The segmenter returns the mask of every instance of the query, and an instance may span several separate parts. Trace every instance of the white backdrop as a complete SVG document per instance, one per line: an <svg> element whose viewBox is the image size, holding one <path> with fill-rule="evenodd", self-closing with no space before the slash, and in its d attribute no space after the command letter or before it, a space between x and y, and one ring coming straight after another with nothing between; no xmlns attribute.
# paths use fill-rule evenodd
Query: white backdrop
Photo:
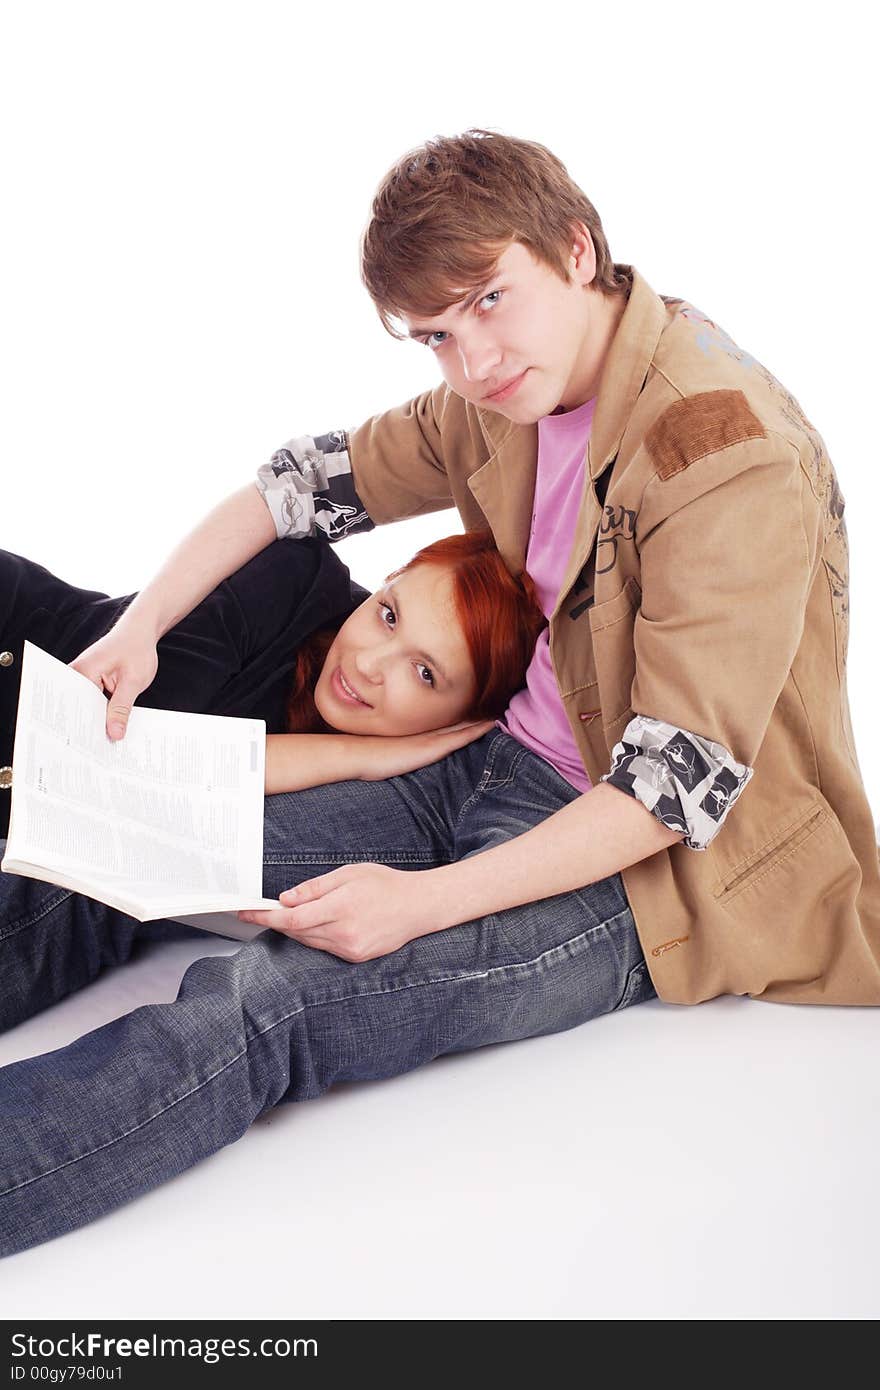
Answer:
<svg viewBox="0 0 880 1390"><path fill-rule="evenodd" d="M880 792L880 753L871 738L874 517L880 497L875 446L877 278L871 264L877 241L875 181L876 80L855 4L818 7L742 4L713 20L704 5L681 2L648 11L585 5L538 20L456 1L428 10L379 3L354 13L259 0L243 4L159 0L151 5L32 0L7 14L0 98L3 176L0 454L4 480L0 546L30 555L75 582L121 593L140 587L179 537L216 501L243 482L289 435L353 424L432 385L438 371L427 349L387 337L358 278L358 240L375 186L392 159L430 135L482 125L539 140L558 153L601 211L615 259L634 262L657 291L689 297L783 380L827 440L845 495L852 556L851 696L858 748L876 806ZM357 578L369 586L426 539L461 527L452 511L347 542L342 551Z"/></svg>
<svg viewBox="0 0 880 1390"><path fill-rule="evenodd" d="M877 356L876 71L859 4L778 3L538 6L373 4L363 9L220 0L7 0L0 53L0 168L2 172L0 339L0 546L32 556L72 581L122 594L142 584L182 534L292 434L352 424L433 384L437 369L427 349L387 338L358 279L357 248L373 189L392 159L430 135L483 125L544 142L558 153L601 211L615 259L634 262L657 291L690 298L782 379L826 438L845 495L852 557L850 680L855 735L876 818L880 818L880 750L873 732L876 656ZM723 999L698 1011L645 1008L517 1049L495 1049L336 1099L296 1117L276 1113L211 1163L80 1235L21 1257L7 1274L3 1306L68 1313L365 1316L444 1316L875 1316L870 1194L877 1140L868 1010L794 1011ZM128 1007L125 991L144 987L129 970L95 986L83 1005L72 999L11 1044L19 1056L60 1043ZM460 526L453 512L357 537L341 548L357 579L370 585L423 542ZM293 1190L280 1226L278 1184L252 1180L261 1163ZM479 1231L480 1257L460 1259L467 1232ZM528 1203L547 1172L558 1194ZM645 1068L660 1035L664 1064ZM328 1222L356 1240L327 1240ZM181 1232L169 1264L169 1232Z"/></svg>

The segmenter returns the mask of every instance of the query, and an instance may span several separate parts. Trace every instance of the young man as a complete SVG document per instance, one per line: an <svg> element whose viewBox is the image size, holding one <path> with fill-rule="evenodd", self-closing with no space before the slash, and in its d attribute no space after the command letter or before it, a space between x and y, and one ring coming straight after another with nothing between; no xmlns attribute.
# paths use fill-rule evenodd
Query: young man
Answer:
<svg viewBox="0 0 880 1390"><path fill-rule="evenodd" d="M436 356L445 383L353 430L295 438L187 539L114 630L74 663L109 691L108 729L120 737L133 701L155 672L155 641L217 583L276 537L340 536L456 504L468 528L489 525L511 571L529 568L549 620L521 691L496 729L440 762L386 782L337 784L266 800L264 891L282 896L278 910L249 916L272 928L232 957L194 963L174 1004L142 1010L53 1055L77 1083L60 1097L71 1128L51 1116L22 1155L0 1138L0 1173L19 1175L0 1189L0 1248L16 1248L86 1221L230 1141L271 1104L315 1096L338 1080L390 1076L450 1051L554 1031L648 998L692 1004L728 991L781 1002L880 1003L880 878L873 826L853 747L846 692L847 556L842 500L822 442L784 388L712 323L683 301L658 297L634 268L613 263L597 213L554 155L531 143L476 130L408 152L382 181L363 243L363 278L388 331L415 336ZM2 884L4 921L27 926L5 1003L11 1022L31 1011L49 960L56 961L43 1003L129 953L139 925L77 895L9 878ZM0 1072L0 1100L36 1101L48 1058ZM384 672L381 662L342 673L336 698L366 710ZM405 613L400 613L389 644L409 644ZM21 1237L36 1210L42 1235ZM125 1057L146 1057L134 1078Z"/></svg>

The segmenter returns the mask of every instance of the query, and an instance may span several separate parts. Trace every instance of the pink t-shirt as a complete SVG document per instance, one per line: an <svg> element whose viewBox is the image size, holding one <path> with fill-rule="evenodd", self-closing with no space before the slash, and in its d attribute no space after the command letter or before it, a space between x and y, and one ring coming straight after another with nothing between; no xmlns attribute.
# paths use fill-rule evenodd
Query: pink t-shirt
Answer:
<svg viewBox="0 0 880 1390"><path fill-rule="evenodd" d="M572 411L543 417L538 423L539 444L533 514L525 568L535 583L541 608L548 620L556 604L570 554L585 483L586 451L596 402L594 398ZM583 792L593 786L584 769L559 693L550 658L549 633L547 628L540 635L526 675L526 686L511 699L503 718L495 723L555 767L570 783Z"/></svg>

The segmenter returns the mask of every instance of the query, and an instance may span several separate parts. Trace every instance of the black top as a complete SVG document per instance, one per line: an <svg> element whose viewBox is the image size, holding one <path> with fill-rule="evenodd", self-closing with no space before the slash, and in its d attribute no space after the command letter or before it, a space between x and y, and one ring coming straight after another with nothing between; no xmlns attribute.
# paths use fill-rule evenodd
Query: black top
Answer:
<svg viewBox="0 0 880 1390"><path fill-rule="evenodd" d="M341 623L369 594L351 580L349 571L325 539L277 540L221 584L158 643L159 669L155 680L136 702L142 706L265 719L268 734L286 731L285 709L298 645L319 627ZM11 765L23 646L26 638L66 663L107 632L135 595L117 598L71 586L32 561L0 549L0 650L12 653L12 663L0 667L0 765ZM0 791L0 839L8 828L9 793Z"/></svg>

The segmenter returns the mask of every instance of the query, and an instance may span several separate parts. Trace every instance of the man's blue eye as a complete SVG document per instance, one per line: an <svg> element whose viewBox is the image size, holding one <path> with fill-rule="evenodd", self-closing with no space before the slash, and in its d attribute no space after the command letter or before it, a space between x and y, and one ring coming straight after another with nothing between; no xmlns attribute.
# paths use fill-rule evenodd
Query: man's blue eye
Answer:
<svg viewBox="0 0 880 1390"><path fill-rule="evenodd" d="M431 348L436 348L444 344L437 339L445 340L450 336L446 332L438 330L428 335L420 341ZM501 289L497 289L484 295L479 302L481 306L491 301L488 305L489 309L494 308L505 291Z"/></svg>

